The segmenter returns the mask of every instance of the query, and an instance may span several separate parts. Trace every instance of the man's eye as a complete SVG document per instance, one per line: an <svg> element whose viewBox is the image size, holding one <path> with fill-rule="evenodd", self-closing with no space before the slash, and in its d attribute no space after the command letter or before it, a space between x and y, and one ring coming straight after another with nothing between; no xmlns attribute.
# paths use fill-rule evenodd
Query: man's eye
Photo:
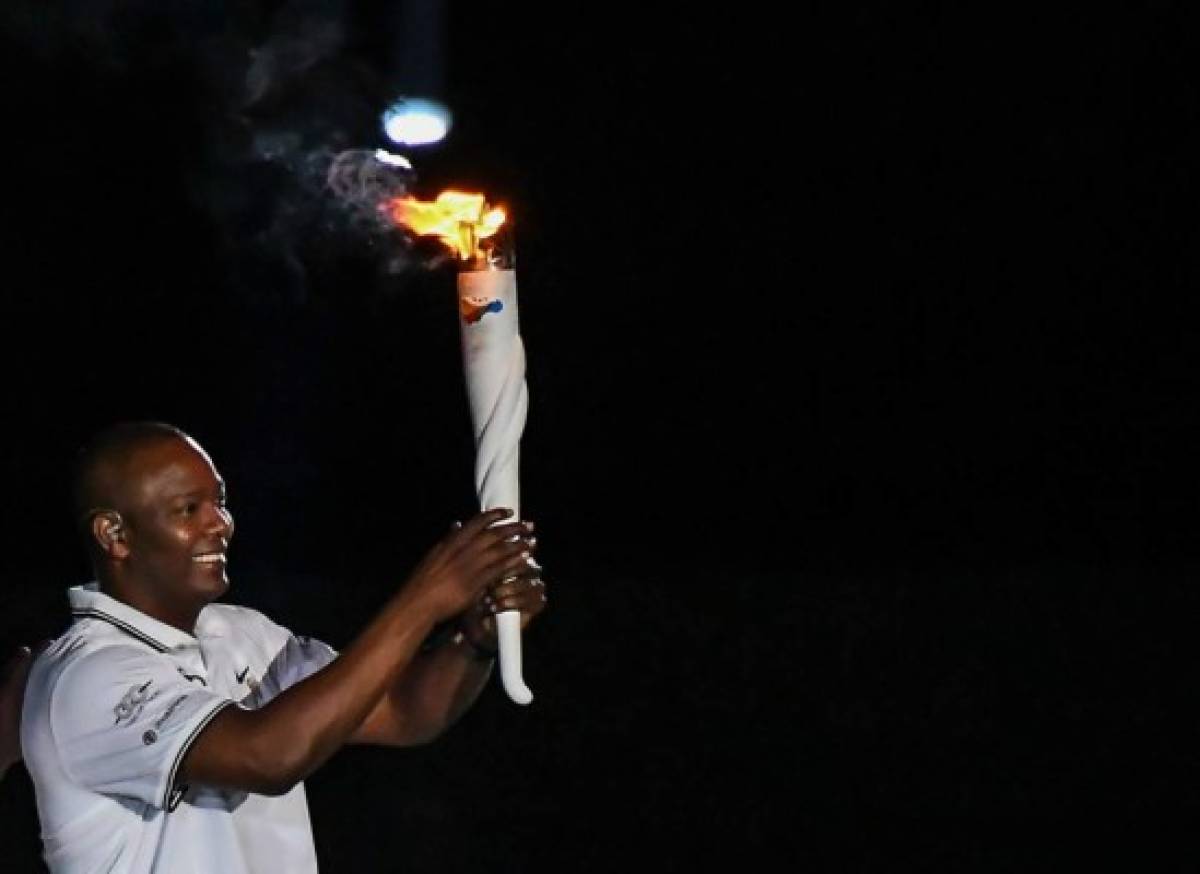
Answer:
<svg viewBox="0 0 1200 874"><path fill-rule="evenodd" d="M186 516L194 515L198 508L198 503L194 502L188 502L180 508L182 514Z"/></svg>

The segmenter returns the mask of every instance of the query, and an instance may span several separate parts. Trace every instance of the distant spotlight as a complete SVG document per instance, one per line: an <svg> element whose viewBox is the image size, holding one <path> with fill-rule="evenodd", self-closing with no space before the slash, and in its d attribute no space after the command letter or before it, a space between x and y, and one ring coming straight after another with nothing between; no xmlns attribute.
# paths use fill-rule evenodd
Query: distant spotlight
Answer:
<svg viewBox="0 0 1200 874"><path fill-rule="evenodd" d="M387 151L383 149L376 149L374 155L375 159L380 163L390 166L412 171L412 165L410 161L404 157Z"/></svg>
<svg viewBox="0 0 1200 874"><path fill-rule="evenodd" d="M451 126L451 112L442 104L433 100L413 98L401 98L391 105L384 113L382 118L385 134L395 143L407 146L426 145L438 142L445 137Z"/></svg>

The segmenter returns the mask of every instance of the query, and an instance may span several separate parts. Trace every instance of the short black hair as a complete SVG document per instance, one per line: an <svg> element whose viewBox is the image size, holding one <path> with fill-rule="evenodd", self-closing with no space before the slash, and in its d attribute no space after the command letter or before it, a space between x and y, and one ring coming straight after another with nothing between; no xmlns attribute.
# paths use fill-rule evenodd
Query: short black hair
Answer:
<svg viewBox="0 0 1200 874"><path fill-rule="evenodd" d="M189 436L176 426L156 421L125 421L108 426L95 434L77 453L73 479L73 508L77 524L86 527L96 510L110 509L111 494L115 484L112 478L120 476L120 469L134 453L145 447L176 439L190 440Z"/></svg>

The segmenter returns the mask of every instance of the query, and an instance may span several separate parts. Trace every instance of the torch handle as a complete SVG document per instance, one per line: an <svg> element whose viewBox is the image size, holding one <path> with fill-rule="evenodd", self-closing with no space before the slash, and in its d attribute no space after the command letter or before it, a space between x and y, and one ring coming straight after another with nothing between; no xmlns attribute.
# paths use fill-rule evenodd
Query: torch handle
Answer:
<svg viewBox="0 0 1200 874"><path fill-rule="evenodd" d="M504 506L510 507L519 518L519 489L517 472L519 467L519 443L525 422L528 404L528 394L524 378L525 362L523 343L518 335L512 345L505 379L501 382L486 420L477 437L476 483L483 510ZM522 677L522 643L519 611L503 611L497 615L500 673L503 689L516 704L528 705L534 697Z"/></svg>
<svg viewBox="0 0 1200 874"><path fill-rule="evenodd" d="M519 446L528 408L524 347L519 333L515 275L511 269L461 272L458 277L465 376L476 443L475 484L482 510L509 507L520 518L519 467ZM515 703L526 705L534 696L522 679L522 646L519 611L506 611L497 615L500 674L504 690Z"/></svg>
<svg viewBox="0 0 1200 874"><path fill-rule="evenodd" d="M513 610L500 612L496 617L498 636L500 670L502 685L509 697L517 704L526 705L532 701L533 694L524 681L522 675L522 658L520 612Z"/></svg>

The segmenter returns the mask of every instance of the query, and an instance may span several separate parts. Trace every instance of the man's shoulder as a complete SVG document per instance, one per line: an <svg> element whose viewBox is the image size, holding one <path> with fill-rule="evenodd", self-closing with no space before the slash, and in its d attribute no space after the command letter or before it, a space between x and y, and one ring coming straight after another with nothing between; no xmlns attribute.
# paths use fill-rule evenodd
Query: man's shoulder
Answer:
<svg viewBox="0 0 1200 874"><path fill-rule="evenodd" d="M38 659L52 674L60 675L69 670L73 673L101 670L119 670L147 661L155 661L160 658L160 654L146 646L119 634L109 634L102 630L94 635L79 634L65 635L54 642Z"/></svg>
<svg viewBox="0 0 1200 874"><path fill-rule="evenodd" d="M74 623L44 649L35 659L34 667L55 675L60 674L65 670L84 664L118 664L153 656L154 652L145 645L104 622L88 619L84 619Z"/></svg>
<svg viewBox="0 0 1200 874"><path fill-rule="evenodd" d="M26 711L32 713L45 709L46 716L53 701L60 707L93 694L101 694L109 687L126 682L127 678L160 673L164 667L156 663L162 656L145 646L120 634L108 635L101 622L99 628L79 627L91 623L77 623L37 656L31 670L25 694Z"/></svg>

